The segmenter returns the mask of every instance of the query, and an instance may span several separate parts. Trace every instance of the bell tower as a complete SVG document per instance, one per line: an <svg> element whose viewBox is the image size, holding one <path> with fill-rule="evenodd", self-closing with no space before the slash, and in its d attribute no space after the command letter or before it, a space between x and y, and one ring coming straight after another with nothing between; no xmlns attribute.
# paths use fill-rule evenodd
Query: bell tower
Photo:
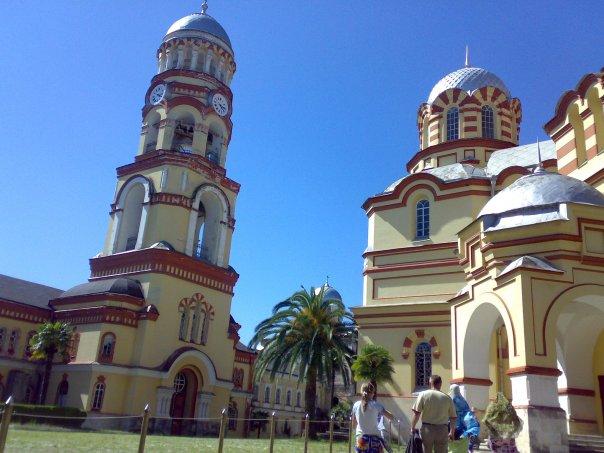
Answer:
<svg viewBox="0 0 604 453"><path fill-rule="evenodd" d="M185 373L184 369L193 370L204 407L213 407L208 395L224 395L210 385L229 388L238 326L230 316L231 301L238 275L229 264L231 240L235 224L235 207L240 185L227 177L227 158L232 129L233 96L229 86L236 68L231 41L222 26L207 13L205 1L201 12L188 15L173 23L165 35L157 51L158 72L152 78L144 97L140 144L133 162L117 167L117 186L111 207L109 225L103 251L91 260L91 282L125 278L141 287L144 303L123 299L123 305L138 304L126 333L120 334L124 345L122 361L132 367L161 370L158 391L158 402L170 397L174 373ZM199 408L192 412L200 414L204 411Z"/></svg>

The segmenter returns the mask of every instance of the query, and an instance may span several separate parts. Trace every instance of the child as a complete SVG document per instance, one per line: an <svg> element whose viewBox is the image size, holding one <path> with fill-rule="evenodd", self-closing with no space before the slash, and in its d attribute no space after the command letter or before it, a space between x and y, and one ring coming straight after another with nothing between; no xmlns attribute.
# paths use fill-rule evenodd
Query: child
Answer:
<svg viewBox="0 0 604 453"><path fill-rule="evenodd" d="M386 410L378 403L373 399L375 390L371 383L364 383L361 388L361 400L356 402L353 406L352 413L353 427L356 423L356 441L355 449L357 453L381 453L383 443L378 426L378 419L384 416L392 421L393 417L392 414Z"/></svg>

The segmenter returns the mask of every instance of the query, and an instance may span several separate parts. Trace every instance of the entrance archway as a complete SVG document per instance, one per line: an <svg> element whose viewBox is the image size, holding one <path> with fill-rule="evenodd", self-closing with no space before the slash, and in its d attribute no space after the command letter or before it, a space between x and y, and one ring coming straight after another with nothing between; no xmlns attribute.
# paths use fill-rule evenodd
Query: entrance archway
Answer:
<svg viewBox="0 0 604 453"><path fill-rule="evenodd" d="M193 420L185 420L195 418L195 410L198 387L198 380L194 371L189 368L183 368L175 376L173 384L174 386L174 393L171 402L170 415L172 419L171 433L177 435L182 434L185 426L192 424Z"/></svg>

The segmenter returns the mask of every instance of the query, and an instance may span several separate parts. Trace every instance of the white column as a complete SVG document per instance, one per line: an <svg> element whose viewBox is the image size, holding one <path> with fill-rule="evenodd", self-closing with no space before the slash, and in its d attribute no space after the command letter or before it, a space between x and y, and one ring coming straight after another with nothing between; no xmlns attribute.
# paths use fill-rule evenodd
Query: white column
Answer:
<svg viewBox="0 0 604 453"><path fill-rule="evenodd" d="M213 53L210 51L208 51L206 55L205 65L204 70L205 73L209 73L211 62L213 57Z"/></svg>
<svg viewBox="0 0 604 453"><path fill-rule="evenodd" d="M212 401L213 395L208 393L202 392L198 392L196 404L195 418L209 418L209 409L211 401Z"/></svg>
<svg viewBox="0 0 604 453"><path fill-rule="evenodd" d="M557 375L531 374L526 374L516 374L511 376L512 394L513 405L524 424L522 431L517 439L517 446L520 451L535 451L568 452L567 426L565 413L560 406L558 396Z"/></svg>
<svg viewBox="0 0 604 453"><path fill-rule="evenodd" d="M177 69L181 69L183 67L184 61L184 48L183 46L179 46L177 52L177 66L176 64Z"/></svg>
<svg viewBox="0 0 604 453"><path fill-rule="evenodd" d="M148 214L149 207L149 203L145 203L142 210L141 215L138 234L136 243L135 248L137 250L142 248L143 240L146 228L146 222Z"/></svg>
<svg viewBox="0 0 604 453"><path fill-rule="evenodd" d="M490 386L486 385L460 384L460 389L462 394L467 401L470 406L475 408L480 411L484 411L489 403L489 390Z"/></svg>
<svg viewBox="0 0 604 453"><path fill-rule="evenodd" d="M196 70L197 68L198 58L199 54L198 49L197 47L193 47L192 54L191 62L191 66L190 69L192 70Z"/></svg>
<svg viewBox="0 0 604 453"><path fill-rule="evenodd" d="M106 251L106 255L111 254L116 252L117 243L118 237L118 233L122 215L123 211L120 209L114 213L109 242L110 249Z"/></svg>
<svg viewBox="0 0 604 453"><path fill-rule="evenodd" d="M170 413L170 408L173 392L174 394L174 387L158 387L156 394L156 416L161 417L168 417Z"/></svg>

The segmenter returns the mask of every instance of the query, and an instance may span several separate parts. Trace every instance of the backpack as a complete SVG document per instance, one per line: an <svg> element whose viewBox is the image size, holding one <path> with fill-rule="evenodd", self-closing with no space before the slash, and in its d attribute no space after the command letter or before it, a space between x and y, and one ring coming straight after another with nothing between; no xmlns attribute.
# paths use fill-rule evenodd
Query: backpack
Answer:
<svg viewBox="0 0 604 453"><path fill-rule="evenodd" d="M405 452L408 453L423 453L423 444L418 430L414 430L413 433L409 439Z"/></svg>

